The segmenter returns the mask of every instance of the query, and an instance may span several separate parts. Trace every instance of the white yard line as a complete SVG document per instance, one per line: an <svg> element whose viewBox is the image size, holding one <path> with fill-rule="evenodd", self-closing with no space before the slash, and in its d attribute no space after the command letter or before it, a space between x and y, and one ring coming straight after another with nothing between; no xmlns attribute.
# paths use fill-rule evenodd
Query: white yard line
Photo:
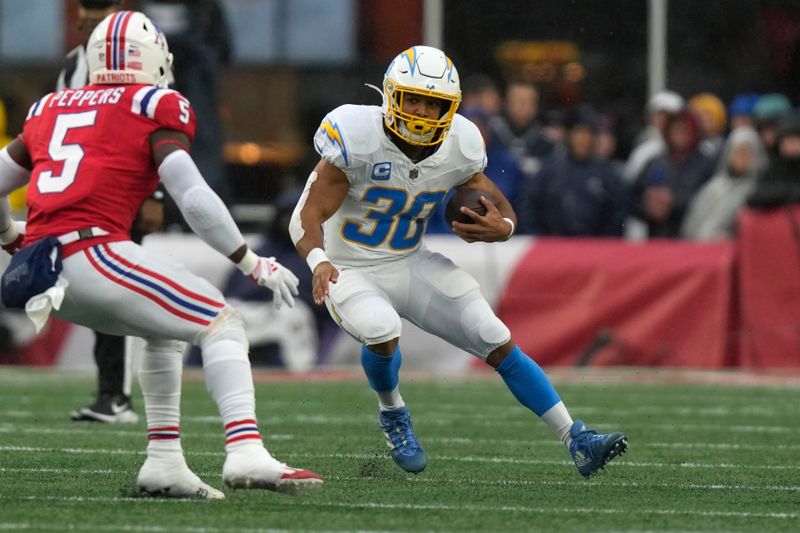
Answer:
<svg viewBox="0 0 800 533"><path fill-rule="evenodd" d="M614 423L588 424L600 430L624 430L628 427L640 430L649 429L706 433L711 432L718 433L723 432L764 434L800 434L800 424L783 425L748 425L742 424L728 425L724 424L650 423L639 421L627 423L625 429ZM496 427L527 428L541 423L531 414L529 420L508 419L503 420L496 417L484 418L473 415L454 416L434 415L415 418L418 426L438 427L456 425L479 428ZM335 426L359 424L370 428L375 426L377 417L369 415L357 416L300 415L291 417L277 416L265 416L261 425L268 427L301 423L328 426ZM184 416L182 422L221 424L221 418L210 416ZM35 416L33 412L19 412L15 414L8 411L0 413L0 417L13 418L27 418ZM41 413L36 416L41 424Z"/></svg>
<svg viewBox="0 0 800 533"><path fill-rule="evenodd" d="M612 419L645 415L652 415L667 419L682 417L723 418L730 417L782 418L787 416L787 409L781 409L770 406L743 406L739 407L721 406L675 406L651 405L637 402L636 407L609 408L585 405L568 405L570 412L575 416L597 415L605 419ZM417 405L417 409L424 408L430 418L464 418L479 419L483 416L490 416L493 420L506 421L513 421L521 417L528 416L528 411L516 404L509 402L508 406L490 406L475 404L449 404L427 407L421 403ZM360 416L331 416L327 414L300 414L293 417L285 417L270 414L276 407L294 405L290 402L278 401L276 402L262 402L261 407L266 421L302 418L312 421L323 421L327 419L358 421L375 418L372 414ZM0 409L0 417L24 418L33 417L42 418L42 412L19 409ZM197 422L221 423L220 416L187 416L182 419ZM61 413L54 413L53 416L63 420Z"/></svg>
<svg viewBox="0 0 800 533"><path fill-rule="evenodd" d="M164 533L219 533L223 532L252 533L286 533L297 530L251 528L226 528L222 529L211 527L171 526L115 524L106 526L95 524L44 524L27 522L21 523L7 522L0 524L0 530L10 530L63 531L122 531L127 532ZM176 500L184 503L189 500ZM305 529L303 531L318 531Z"/></svg>
<svg viewBox="0 0 800 533"><path fill-rule="evenodd" d="M462 513L466 511L491 513L502 512L513 512L537 514L603 514L654 515L679 515L732 518L750 518L795 519L800 518L800 513L788 512L715 511L682 509L646 509L586 508L587 507L562 508L519 506L502 506L480 505L469 502L462 506L431 503L432 504L419 504L368 502L351 503L347 502L315 502L293 499L287 506L317 507L322 508L327 507L357 509L371 509L425 511L455 511ZM100 502L167 502L182 503L193 500L175 500L117 497L39 496L6 497L0 496L0 499L10 500L39 501Z"/></svg>
<svg viewBox="0 0 800 533"><path fill-rule="evenodd" d="M0 473L15 473L38 474L70 474L93 475L128 475L133 473L132 471L107 469L82 469L60 468L51 468L47 467L35 468L9 467L0 467Z"/></svg>
<svg viewBox="0 0 800 533"><path fill-rule="evenodd" d="M670 448L683 449L687 448L725 450L749 450L791 451L800 450L800 444L750 444L728 443L705 443L677 441L673 442L636 442L637 448ZM556 439L504 439L426 436L424 442L433 442L450 445L466 445L497 444L515 446L543 446L562 447L562 443ZM47 428L27 427L23 424L1 424L0 433L32 434L55 435L61 434L70 435L85 435L94 430L95 426L84 426L77 428ZM98 430L100 435L113 435L129 437L136 437L144 435L143 430L139 428L123 430L104 427ZM224 434L220 432L186 432L184 436L189 439L199 438L224 439ZM289 434L280 434L262 433L262 437L267 441L290 441L298 439L297 435Z"/></svg>
<svg viewBox="0 0 800 533"><path fill-rule="evenodd" d="M682 490L749 491L784 492L800 492L800 485L744 485L683 483L679 482L673 483L660 482L646 483L610 480L606 479L602 481L603 487L638 488L666 488ZM522 486L585 487L588 483L583 480L489 480L473 478L456 479L452 478L435 478L415 477L407 480L411 483L457 485L466 486ZM127 470L97 469L43 468L8 468L0 467L0 473L47 474L70 474L116 476L123 475L133 476L136 472ZM372 481L385 482L385 479L349 476L326 476L327 481L359 482ZM200 476L206 478L220 474L218 472L195 472Z"/></svg>
<svg viewBox="0 0 800 533"><path fill-rule="evenodd" d="M316 529L310 529L306 527L300 530L296 529L252 528L234 528L226 527L221 529L212 527L171 526L144 525L117 524L109 526L93 524L89 525L83 524L44 524L25 522L20 523L12 522L0 522L0 531L8 530L19 531L29 530L42 531L113 531L156 533L273 533L286 533L299 531L321 533L331 533L338 532L342 530ZM349 533L392 533L397 530L353 530ZM443 533L441 529L436 531L439 533Z"/></svg>
<svg viewBox="0 0 800 533"><path fill-rule="evenodd" d="M792 464L771 465L755 464L689 462L676 463L646 462L623 460L622 464L626 466L646 468L697 468L765 470L800 470L800 465ZM81 454L121 455L145 455L145 450L74 448L54 448L23 446L0 446L0 451L30 453L56 453ZM503 464L547 465L572 465L571 461L511 458L507 457L446 456L438 456L434 457L438 461L448 461L472 463ZM308 453L284 453L286 457L309 459L344 459L371 460L384 458L388 460L388 456L372 454L356 454L334 453L330 454ZM212 452L184 451L185 455L192 456L223 456L224 452Z"/></svg>
<svg viewBox="0 0 800 533"><path fill-rule="evenodd" d="M317 503L297 501L298 505L340 507L360 509L376 509L429 510L451 510L461 512L468 511L492 512L516 512L542 514L604 514L677 515L716 517L763 518L790 519L800 518L800 513L769 512L706 511L683 509L653 509L647 510L603 508L542 508L522 506L483 506L470 503L465 506L460 506L437 504L397 504L370 502L356 503L339 503L335 502Z"/></svg>
<svg viewBox="0 0 800 533"><path fill-rule="evenodd" d="M638 488L659 488L705 490L730 490L734 491L747 490L784 492L800 492L800 485L739 485L717 484L672 483L660 482L648 483L619 481L603 479L601 483L603 487ZM459 485L470 486L474 485L489 486L552 486L556 487L567 486L586 487L588 483L584 480L569 481L565 480L490 480L471 478L462 479L413 477L407 480L412 483ZM326 480L337 481L359 481L372 480L380 482L384 479L337 476L327 476Z"/></svg>

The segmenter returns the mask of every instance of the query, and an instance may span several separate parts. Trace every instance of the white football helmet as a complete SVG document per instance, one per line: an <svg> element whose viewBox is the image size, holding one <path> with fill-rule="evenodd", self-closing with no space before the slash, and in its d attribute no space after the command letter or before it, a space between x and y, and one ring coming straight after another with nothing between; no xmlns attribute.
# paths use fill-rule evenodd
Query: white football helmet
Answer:
<svg viewBox="0 0 800 533"><path fill-rule="evenodd" d="M461 100L461 93L458 73L452 62L441 50L426 46L414 46L399 54L390 64L386 72L383 83L383 107L384 123L388 129L410 144L422 146L431 146L442 142L447 135L454 116ZM427 119L403 112L403 100L409 94L413 94L440 99L444 104L441 116L436 119Z"/></svg>
<svg viewBox="0 0 800 533"><path fill-rule="evenodd" d="M87 59L91 84L146 84L166 87L170 74L173 57L169 50L165 36L151 20L143 13L132 11L121 11L108 15L93 31L86 45Z"/></svg>

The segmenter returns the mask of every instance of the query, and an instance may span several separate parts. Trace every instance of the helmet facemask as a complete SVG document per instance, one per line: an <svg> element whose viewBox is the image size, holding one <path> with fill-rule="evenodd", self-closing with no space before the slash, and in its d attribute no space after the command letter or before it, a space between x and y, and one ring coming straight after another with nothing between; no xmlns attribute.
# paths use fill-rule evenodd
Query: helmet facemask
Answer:
<svg viewBox="0 0 800 533"><path fill-rule="evenodd" d="M388 129L410 144L422 146L430 146L438 144L443 141L447 134L451 123L460 102L460 95L454 96L431 90L422 90L409 87L399 86L388 80L384 85L385 97L387 104L385 115L385 123ZM404 100L410 95L415 95L438 99L442 104L442 112L438 118L423 118L403 111Z"/></svg>
<svg viewBox="0 0 800 533"><path fill-rule="evenodd" d="M405 142L418 146L433 146L442 142L447 136L454 116L461 100L461 95L457 71L448 57L440 50L424 46L415 46L398 55L388 68L383 83L383 107L384 123L387 128ZM435 99L441 102L441 114L435 118L425 118L403 111L404 102L412 95Z"/></svg>

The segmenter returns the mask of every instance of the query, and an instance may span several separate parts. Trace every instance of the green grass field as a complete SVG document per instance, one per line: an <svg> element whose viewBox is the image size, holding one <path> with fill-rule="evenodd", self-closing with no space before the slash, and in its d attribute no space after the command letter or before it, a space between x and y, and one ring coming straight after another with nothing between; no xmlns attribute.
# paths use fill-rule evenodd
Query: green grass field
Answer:
<svg viewBox="0 0 800 533"><path fill-rule="evenodd" d="M316 470L326 477L325 487L313 494L295 497L260 491L227 491L225 502L158 500L137 497L133 488L145 445L144 421L132 426L108 426L69 422L67 412L89 400L94 384L90 376L0 367L0 530L49 531L236 532L279 531L555 531L630 532L635 531L800 532L800 389L796 386L705 385L654 383L600 383L588 375L557 384L571 412L601 430L621 429L629 436L630 450L599 475L587 481L578 475L565 449L533 415L516 404L499 379L480 377L447 380L406 379L401 387L413 414L416 432L429 454L428 470L417 476L404 474L388 457L376 424L375 401L365 382L312 380L257 384L259 422L271 453L290 464ZM184 382L182 441L189 465L210 484L222 489L220 474L224 459L221 423L201 381L191 374Z"/></svg>

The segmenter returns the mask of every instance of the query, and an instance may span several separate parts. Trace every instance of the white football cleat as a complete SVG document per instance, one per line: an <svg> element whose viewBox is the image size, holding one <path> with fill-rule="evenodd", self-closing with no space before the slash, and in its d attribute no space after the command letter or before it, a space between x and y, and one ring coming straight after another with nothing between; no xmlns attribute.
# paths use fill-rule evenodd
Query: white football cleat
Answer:
<svg viewBox="0 0 800 533"><path fill-rule="evenodd" d="M172 453L162 456L149 456L140 470L137 479L137 485L141 494L158 497L181 498L211 500L220 500L225 498L224 493L203 482L200 478L189 469L181 453Z"/></svg>
<svg viewBox="0 0 800 533"><path fill-rule="evenodd" d="M228 453L223 469L223 481L230 487L236 489L264 489L289 494L296 494L319 488L323 483L322 477L315 473L307 470L293 468L275 459L262 447L247 447Z"/></svg>

